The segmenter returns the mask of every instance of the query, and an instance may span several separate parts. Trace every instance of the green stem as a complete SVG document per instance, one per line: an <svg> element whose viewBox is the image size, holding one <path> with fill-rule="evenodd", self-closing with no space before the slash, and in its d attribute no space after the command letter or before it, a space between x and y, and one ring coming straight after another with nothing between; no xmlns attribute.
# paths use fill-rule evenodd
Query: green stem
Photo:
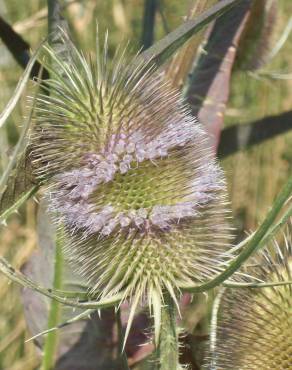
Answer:
<svg viewBox="0 0 292 370"><path fill-rule="evenodd" d="M55 358L55 354L57 347L57 332L52 330L47 336L45 340L44 353L42 361L41 370L52 370L54 366ZM62 246L60 240L62 239L57 232L55 256L54 277L53 285L54 289L62 289L62 269L63 261L62 250ZM58 326L60 315L60 303L56 301L52 300L51 302L49 315L48 322L48 327L51 328Z"/></svg>
<svg viewBox="0 0 292 370"><path fill-rule="evenodd" d="M122 329L121 313L120 308L119 308L116 313L118 334L118 347L119 355L121 356L122 364L123 367L121 368L124 370L130 370L129 366L128 365L128 361L125 349L123 347L124 342L123 327Z"/></svg>
<svg viewBox="0 0 292 370"><path fill-rule="evenodd" d="M36 193L39 187L38 185L34 185L26 192L24 192L20 198L8 208L6 209L2 212L0 212L0 224L6 223L7 218L17 211L26 201Z"/></svg>
<svg viewBox="0 0 292 370"><path fill-rule="evenodd" d="M58 27L62 26L61 22L60 5L58 0L47 0L48 10L48 37L49 43L56 52L58 52L60 48L60 34ZM57 347L57 331L49 332L45 341L44 349L44 353L42 361L41 370L52 370L55 362L55 354ZM57 231L56 236L55 259L53 289L62 289L62 269L63 261L61 239L61 235ZM58 325L60 313L60 303L54 300L51 300L48 322L48 327L52 328Z"/></svg>
<svg viewBox="0 0 292 370"><path fill-rule="evenodd" d="M224 287L233 288L261 288L270 287L281 286L292 285L292 280L289 280L285 281L274 282L260 283L237 283L239 282L225 283L223 285Z"/></svg>
<svg viewBox="0 0 292 370"><path fill-rule="evenodd" d="M196 293L206 291L211 289L221 284L240 268L243 263L257 250L264 245L263 241L264 241L267 234L276 218L291 195L292 191L292 175L286 184L283 188L275 201L273 206L266 217L264 221L257 230L245 249L240 253L223 272L216 277L210 281L205 283L198 286L186 286L188 285L181 286L181 288L190 292Z"/></svg>
<svg viewBox="0 0 292 370"><path fill-rule="evenodd" d="M93 300L86 300L81 302L77 299L78 300L72 300L66 296L66 292L58 289L50 289L40 286L34 282L26 276L20 272L14 269L4 258L0 257L0 272L2 273L11 280L24 287L29 288L54 300L64 305L86 309L100 309L115 306L125 299L125 295L124 291L119 292L114 296L100 300L95 301ZM84 298L81 294L80 298L83 299ZM75 298L79 298L76 295Z"/></svg>
<svg viewBox="0 0 292 370"><path fill-rule="evenodd" d="M165 294L164 301L165 299L165 304L162 308L161 315L161 328L159 341L158 346L158 357L160 365L159 370L177 370L180 368L179 363L179 350L178 333L176 323L176 308L175 304L172 299L169 295Z"/></svg>

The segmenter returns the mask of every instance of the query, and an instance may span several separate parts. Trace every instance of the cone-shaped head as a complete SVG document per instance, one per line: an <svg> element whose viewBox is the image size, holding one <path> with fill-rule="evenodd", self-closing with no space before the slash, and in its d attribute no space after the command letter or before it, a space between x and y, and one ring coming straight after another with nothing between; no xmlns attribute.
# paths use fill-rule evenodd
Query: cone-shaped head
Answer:
<svg viewBox="0 0 292 370"><path fill-rule="evenodd" d="M213 332L211 336L211 359L205 369L220 370L249 370L292 369L292 285L287 285L262 288L240 288L226 289L222 296L218 311L213 318ZM291 234L286 236L283 247L280 248L277 244L253 261L254 265L249 269L249 273L255 277L258 281L271 282L292 281L292 247Z"/></svg>
<svg viewBox="0 0 292 370"><path fill-rule="evenodd" d="M50 96L42 95L38 97L36 110L37 126L32 140L34 161L38 175L50 184L46 192L50 202L50 208L59 224L64 226L67 238L66 251L77 268L88 280L91 291L98 296L110 296L119 291L125 291L125 296L135 297L135 303L147 295L149 304L167 289L174 298L181 284L189 284L206 280L221 271L230 257L227 252L229 245L229 226L227 220L226 190L222 172L213 157L205 132L183 103L179 93L171 88L162 75L148 64L139 65L136 58L130 61L124 57L124 51L117 52L113 62L108 62L106 46L102 54L98 52L95 62L89 61L70 43L68 53L69 59L68 63L59 60L52 50L47 50L57 68L51 72L51 79L47 81L45 87L50 89Z"/></svg>

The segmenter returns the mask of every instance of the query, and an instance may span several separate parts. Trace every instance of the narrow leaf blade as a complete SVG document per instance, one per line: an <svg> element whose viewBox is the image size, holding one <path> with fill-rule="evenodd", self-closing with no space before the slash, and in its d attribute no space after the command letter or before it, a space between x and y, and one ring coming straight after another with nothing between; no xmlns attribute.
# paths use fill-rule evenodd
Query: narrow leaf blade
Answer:
<svg viewBox="0 0 292 370"><path fill-rule="evenodd" d="M193 114L198 117L200 121L206 128L209 134L214 148L217 148L221 130L227 101L228 101L232 68L235 60L236 52L239 40L245 28L246 22L249 16L251 3L249 0L238 4L221 18L217 19L211 33L203 52L200 56L192 72L187 85L185 95Z"/></svg>
<svg viewBox="0 0 292 370"><path fill-rule="evenodd" d="M37 48L34 53L33 53L29 62L26 67L22 76L21 77L11 98L3 111L0 115L0 127L2 127L5 123L7 119L10 115L15 107L30 77L30 73L34 65L40 50L44 43L43 41Z"/></svg>
<svg viewBox="0 0 292 370"><path fill-rule="evenodd" d="M151 47L142 53L140 55L136 62L138 64L143 62L147 62L152 61L156 66L160 66L194 35L196 33L213 20L221 15L233 6L240 0L222 0L196 18L185 22L175 30L164 37L164 38L157 42Z"/></svg>

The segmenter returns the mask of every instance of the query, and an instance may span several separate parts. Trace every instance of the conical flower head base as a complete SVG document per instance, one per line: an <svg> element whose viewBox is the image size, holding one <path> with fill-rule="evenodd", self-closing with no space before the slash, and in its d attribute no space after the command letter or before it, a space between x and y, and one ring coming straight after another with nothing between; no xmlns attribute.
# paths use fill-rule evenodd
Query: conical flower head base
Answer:
<svg viewBox="0 0 292 370"><path fill-rule="evenodd" d="M262 288L240 288L226 289L222 296L217 317L217 324L213 329L211 345L211 364L206 365L206 369L227 370L249 370L292 369L292 289L291 285L278 286ZM283 281L291 281L292 273L292 250L291 235L287 235L281 248L277 244L264 253L261 258L255 258L249 271L258 281L275 283Z"/></svg>
<svg viewBox="0 0 292 370"><path fill-rule="evenodd" d="M226 192L223 176L208 146L208 139L202 128L183 103L180 96L150 64L139 65L135 56L131 62L124 57L125 51L117 52L113 62L108 61L106 44L102 53L98 51L96 61L88 60L70 43L68 49L69 63L61 62L51 49L46 50L58 68L51 72L51 80L46 81L45 88L50 88L51 96L39 95L36 110L37 126L32 140L34 161L39 177L49 183L46 193L50 203L50 208L58 224L65 228L67 239L66 250L72 262L87 279L92 293L105 298L123 290L135 305L146 297L150 306L155 300L156 312L162 301L163 291L167 290L175 300L180 286L206 280L221 271L230 257L227 252L229 243L229 226L227 220Z"/></svg>

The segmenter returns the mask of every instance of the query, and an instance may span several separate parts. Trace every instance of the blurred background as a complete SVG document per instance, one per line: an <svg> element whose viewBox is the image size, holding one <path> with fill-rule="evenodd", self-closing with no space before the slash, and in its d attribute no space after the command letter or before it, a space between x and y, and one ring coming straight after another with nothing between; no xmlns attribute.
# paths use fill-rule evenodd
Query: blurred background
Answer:
<svg viewBox="0 0 292 370"><path fill-rule="evenodd" d="M292 33L289 37L292 9L292 0L279 0L272 2L267 0L262 3L275 3L268 8L261 23L256 10L246 31L242 33L236 60L233 67L230 83L230 93L224 117L224 128L259 121L268 116L274 116L275 126L282 118L282 113L292 111ZM110 34L109 42L111 55L119 43L130 40L134 50L141 48L143 44L158 40L183 22L186 16L196 15L217 1L211 0L167 0L152 1L155 6L155 24L151 25L151 11L147 14L147 6L152 2L140 0L94 0L72 1L61 1L72 36L80 48L88 52L94 49L96 21L102 33L108 29ZM292 129L291 131L272 138L250 148L243 148L228 156L223 156L220 160L226 173L236 232L239 238L243 235L244 230L253 230L263 218L292 169ZM7 279L0 275L0 370L30 370L38 368L39 360L35 346L31 342L24 345L24 341L28 336L18 286L9 284ZM37 241L35 229L37 203L31 199L17 214L9 219L8 225L0 227L0 255L8 259L15 267L20 268L37 246ZM47 8L45 0L0 0L0 14L30 45L33 50L47 33ZM0 39L0 111L2 111L14 91L22 70ZM12 149L17 141L26 110L26 101L24 93L23 97L4 128L0 130L0 172L6 166ZM168 73L179 88L187 76L189 62L182 52L168 66ZM190 43L194 56L206 32L202 32ZM275 50L281 38L285 41L279 51ZM174 69L175 64L183 67L181 75ZM190 52L190 47L183 50Z"/></svg>

